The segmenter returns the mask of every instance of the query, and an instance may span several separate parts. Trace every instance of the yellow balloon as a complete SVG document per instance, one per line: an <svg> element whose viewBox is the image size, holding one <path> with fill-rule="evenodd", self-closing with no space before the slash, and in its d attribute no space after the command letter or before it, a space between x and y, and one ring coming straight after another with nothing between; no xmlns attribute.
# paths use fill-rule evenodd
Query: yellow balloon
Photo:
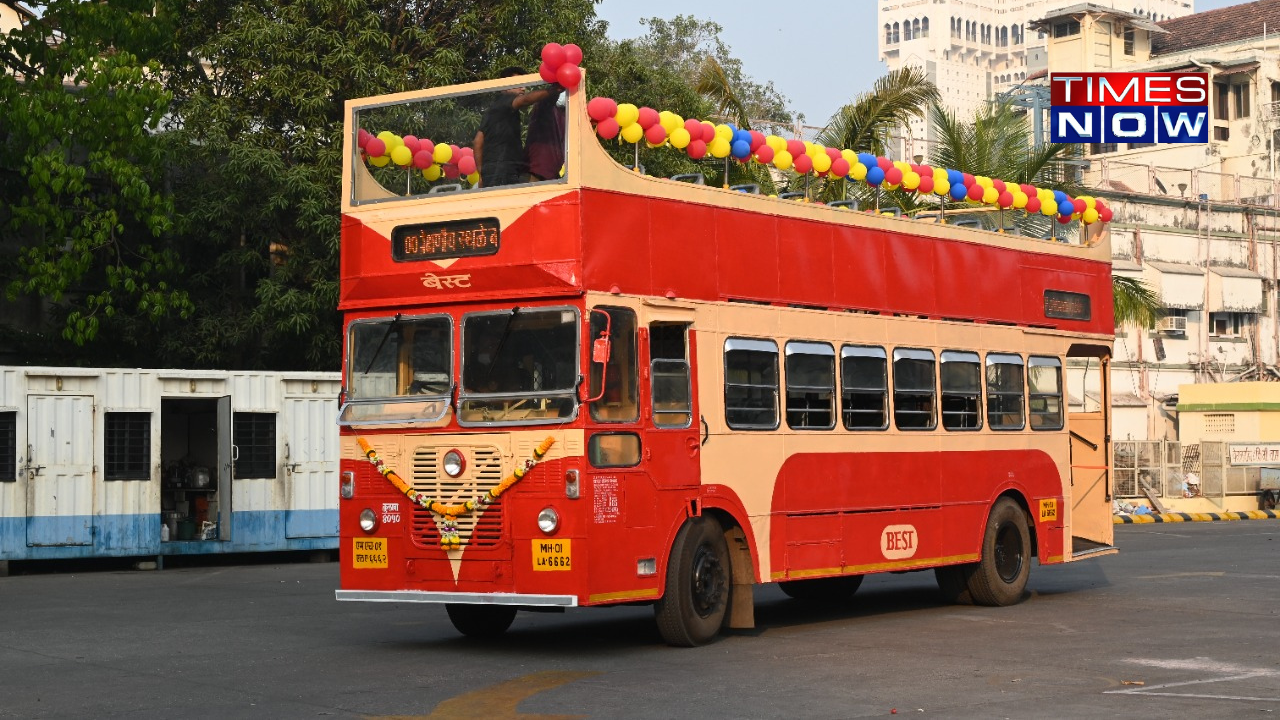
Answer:
<svg viewBox="0 0 1280 720"><path fill-rule="evenodd" d="M644 137L644 129L637 123L633 122L622 128L621 135L624 140L629 143L636 143Z"/></svg>
<svg viewBox="0 0 1280 720"><path fill-rule="evenodd" d="M691 137L688 131L682 127L678 127L670 132L669 140L671 145L678 149L684 149L691 142Z"/></svg>
<svg viewBox="0 0 1280 720"><path fill-rule="evenodd" d="M903 161L893 161L893 166L901 170L904 174L910 170L910 165Z"/></svg>
<svg viewBox="0 0 1280 720"><path fill-rule="evenodd" d="M1052 199L1048 199L1043 201L1042 200L1041 213L1046 216L1051 217L1057 214L1058 207L1056 201Z"/></svg>
<svg viewBox="0 0 1280 720"><path fill-rule="evenodd" d="M449 162L452 158L453 153L452 149L448 144L440 143L435 146L433 153L433 158L436 164L444 164Z"/></svg>
<svg viewBox="0 0 1280 720"><path fill-rule="evenodd" d="M715 139L723 139L728 143L733 136L734 132L727 124L720 124L715 127Z"/></svg>
<svg viewBox="0 0 1280 720"><path fill-rule="evenodd" d="M826 155L824 146L819 144L809 143L806 147L806 154L815 160L816 160L819 155ZM829 155L827 160L830 160Z"/></svg>
<svg viewBox="0 0 1280 720"><path fill-rule="evenodd" d="M479 183L480 177L479 172L474 172L466 176L466 178L470 184L474 186Z"/></svg>
<svg viewBox="0 0 1280 720"><path fill-rule="evenodd" d="M933 168L933 175L935 182L935 188L940 181L947 181L949 187L949 176L945 168Z"/></svg>
<svg viewBox="0 0 1280 720"><path fill-rule="evenodd" d="M897 189L901 186L898 184L885 183L885 185L886 189L891 190L895 190Z"/></svg>
<svg viewBox="0 0 1280 720"><path fill-rule="evenodd" d="M985 188L989 188L993 187L993 183L991 178L983 176L975 176L975 182L979 185Z"/></svg>
<svg viewBox="0 0 1280 720"><path fill-rule="evenodd" d="M946 196L950 189L950 181L945 177L938 179L935 176L934 193L941 196Z"/></svg>
<svg viewBox="0 0 1280 720"><path fill-rule="evenodd" d="M392 161L398 165L403 166L410 164L413 159L413 154L408 147L401 145L394 148L389 154Z"/></svg>
<svg viewBox="0 0 1280 720"><path fill-rule="evenodd" d="M1013 202L1012 204L1014 208L1021 209L1025 207L1028 201L1028 196L1019 190L1018 190L1013 193Z"/></svg>
<svg viewBox="0 0 1280 720"><path fill-rule="evenodd" d="M857 154L851 150L845 149L841 151L841 157L847 161L851 167L858 162Z"/></svg>
<svg viewBox="0 0 1280 720"><path fill-rule="evenodd" d="M919 174L913 171L908 170L904 175L901 183L904 188L908 190L915 190L919 185L921 179Z"/></svg>
<svg viewBox="0 0 1280 720"><path fill-rule="evenodd" d="M856 162L851 165L849 176L856 180L860 181L865 179L868 171L868 168L860 162Z"/></svg>
<svg viewBox="0 0 1280 720"><path fill-rule="evenodd" d="M983 193L982 199L983 203L992 204L997 201L999 194L994 187L987 186Z"/></svg>
<svg viewBox="0 0 1280 720"><path fill-rule="evenodd" d="M659 123L668 134L672 132L683 123L678 122L678 116L669 111L663 111L659 113Z"/></svg>
<svg viewBox="0 0 1280 720"><path fill-rule="evenodd" d="M730 142L725 138L718 136L708 145L708 150L713 157L718 158L723 158L729 155L731 150Z"/></svg>
<svg viewBox="0 0 1280 720"><path fill-rule="evenodd" d="M638 119L638 109L634 104L628 103L624 103L619 105L614 117L620 128L625 128L635 123Z"/></svg>
<svg viewBox="0 0 1280 720"><path fill-rule="evenodd" d="M782 150L775 153L774 164L779 170L788 170L793 165L793 158L790 152L786 150Z"/></svg>
<svg viewBox="0 0 1280 720"><path fill-rule="evenodd" d="M1095 222L1099 219L1099 212L1094 208L1087 208L1082 214L1083 221L1087 224L1091 224Z"/></svg>
<svg viewBox="0 0 1280 720"><path fill-rule="evenodd" d="M390 163L390 158L384 154L383 156L373 157L369 158L369 163L377 167L381 167L385 166Z"/></svg>
<svg viewBox="0 0 1280 720"><path fill-rule="evenodd" d="M775 155L786 148L786 141L779 136L773 135L768 135L765 140L766 144L775 151Z"/></svg>
<svg viewBox="0 0 1280 720"><path fill-rule="evenodd" d="M830 170L832 162L831 158L824 152L824 153L812 155L813 165L813 170L820 173Z"/></svg>
<svg viewBox="0 0 1280 720"><path fill-rule="evenodd" d="M1096 209L1096 199L1090 196L1086 196L1082 198L1086 204L1086 209Z"/></svg>
<svg viewBox="0 0 1280 720"><path fill-rule="evenodd" d="M378 133L377 137L383 141L389 151L394 145L394 138L396 138L395 134L388 130L385 130Z"/></svg>
<svg viewBox="0 0 1280 720"><path fill-rule="evenodd" d="M441 177L442 171L441 167L435 164L423 169L422 172L423 176L429 181L433 181L437 180Z"/></svg>

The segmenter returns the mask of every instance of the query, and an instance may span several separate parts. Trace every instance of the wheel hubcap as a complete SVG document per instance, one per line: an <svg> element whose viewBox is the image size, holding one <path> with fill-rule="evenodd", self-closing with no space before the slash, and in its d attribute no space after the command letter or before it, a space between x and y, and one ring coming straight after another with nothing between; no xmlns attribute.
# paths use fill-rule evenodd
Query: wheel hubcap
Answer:
<svg viewBox="0 0 1280 720"><path fill-rule="evenodd" d="M994 548L995 567L1001 579L1008 584L1016 580L1020 573L1023 563L1023 551L1021 537L1017 527L1011 523L1005 523L999 529L996 536Z"/></svg>
<svg viewBox="0 0 1280 720"><path fill-rule="evenodd" d="M725 581L724 568L716 554L706 545L701 545L696 551L692 566L692 598L694 610L702 617L707 617L718 609L723 600Z"/></svg>

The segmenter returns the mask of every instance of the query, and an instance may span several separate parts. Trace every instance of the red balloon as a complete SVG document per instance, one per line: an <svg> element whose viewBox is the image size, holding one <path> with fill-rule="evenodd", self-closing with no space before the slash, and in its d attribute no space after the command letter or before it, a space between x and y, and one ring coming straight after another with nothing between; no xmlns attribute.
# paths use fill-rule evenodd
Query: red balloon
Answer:
<svg viewBox="0 0 1280 720"><path fill-rule="evenodd" d="M802 140L796 139L786 140L786 150L796 159L806 154L806 148Z"/></svg>
<svg viewBox="0 0 1280 720"><path fill-rule="evenodd" d="M539 68L539 74L543 81L549 83L553 83L557 82L557 74L555 69L545 63L542 63Z"/></svg>
<svg viewBox="0 0 1280 720"><path fill-rule="evenodd" d="M545 64L554 70L563 64L566 59L566 54L564 49L560 44L552 42L543 46L541 53L541 58Z"/></svg>
<svg viewBox="0 0 1280 720"><path fill-rule="evenodd" d="M607 140L615 138L620 133L620 128L616 120L612 117L608 117L598 123L596 127L597 134L602 138Z"/></svg>
<svg viewBox="0 0 1280 720"><path fill-rule="evenodd" d="M997 179L992 179L992 187L994 187L998 193L1003 194L1007 188L1006 184L1003 180Z"/></svg>
<svg viewBox="0 0 1280 720"><path fill-rule="evenodd" d="M825 148L825 152L832 161L833 165L837 159L841 159L842 157L840 150L830 147Z"/></svg>
<svg viewBox="0 0 1280 720"><path fill-rule="evenodd" d="M699 139L702 137L703 129L702 123L698 120L690 118L686 120L684 124L684 128L690 135L691 139Z"/></svg>
<svg viewBox="0 0 1280 720"><path fill-rule="evenodd" d="M1077 198L1070 201L1076 213L1083 213L1087 207L1087 203L1081 199Z"/></svg>
<svg viewBox="0 0 1280 720"><path fill-rule="evenodd" d="M617 103L613 99L605 97L597 97L590 100L587 107L589 116L593 121L599 122L607 118L613 117L617 111Z"/></svg>
<svg viewBox="0 0 1280 720"><path fill-rule="evenodd" d="M715 139L715 126L708 123L702 123L702 139L704 143L709 143Z"/></svg>
<svg viewBox="0 0 1280 720"><path fill-rule="evenodd" d="M1072 220L1071 216L1067 215L1060 215L1057 217L1059 224L1068 224Z"/></svg>
<svg viewBox="0 0 1280 720"><path fill-rule="evenodd" d="M1024 194L1031 198L1037 197L1036 188L1032 185L1024 183L1019 185L1020 188Z"/></svg>
<svg viewBox="0 0 1280 720"><path fill-rule="evenodd" d="M364 148L370 157L378 157L384 155L386 152L386 144L382 139L375 136L369 139Z"/></svg>
<svg viewBox="0 0 1280 720"><path fill-rule="evenodd" d="M419 148L419 141L417 137L412 135L407 135L403 137L403 144L412 152L416 153Z"/></svg>
<svg viewBox="0 0 1280 720"><path fill-rule="evenodd" d="M555 73L557 82L567 90L572 91L578 86L581 80L581 70L577 65L565 63L558 68Z"/></svg>
<svg viewBox="0 0 1280 720"><path fill-rule="evenodd" d="M477 166L474 157L469 156L465 156L459 159L457 164L459 171L462 175L469 175L477 170Z"/></svg>
<svg viewBox="0 0 1280 720"><path fill-rule="evenodd" d="M689 157L696 160L704 157L707 151L706 142L699 139L697 140L691 140L689 144L687 145L686 150Z"/></svg>
<svg viewBox="0 0 1280 720"><path fill-rule="evenodd" d="M1013 197L1012 193L1006 190L1000 192L997 201L1001 208L1009 208L1013 203Z"/></svg>
<svg viewBox="0 0 1280 720"><path fill-rule="evenodd" d="M762 145L755 150L755 157L758 162L768 164L774 160L775 152L773 148L767 145Z"/></svg>
<svg viewBox="0 0 1280 720"><path fill-rule="evenodd" d="M374 136L362 127L358 131L358 145L361 149L365 148L369 140Z"/></svg>
<svg viewBox="0 0 1280 720"><path fill-rule="evenodd" d="M892 161L885 157L877 157L876 162L878 167L887 173L889 169L894 167Z"/></svg>
<svg viewBox="0 0 1280 720"><path fill-rule="evenodd" d="M973 201L981 201L985 192L985 188L977 183L974 183L968 186L967 197Z"/></svg>
<svg viewBox="0 0 1280 720"><path fill-rule="evenodd" d="M1104 206L1098 209L1099 215L1099 219L1105 222L1110 222L1113 216L1113 211L1109 208Z"/></svg>
<svg viewBox="0 0 1280 720"><path fill-rule="evenodd" d="M458 166L451 163L443 165L443 172L446 177L450 179L456 179L460 173Z"/></svg>
<svg viewBox="0 0 1280 720"><path fill-rule="evenodd" d="M1039 198L1032 195L1028 199L1025 208L1025 212L1033 214L1040 211L1041 203Z"/></svg>
<svg viewBox="0 0 1280 720"><path fill-rule="evenodd" d="M562 49L564 54L565 62L579 66L584 55L581 49L578 45L570 43L563 46Z"/></svg>
<svg viewBox="0 0 1280 720"><path fill-rule="evenodd" d="M765 136L758 131L752 130L749 132L751 136L750 148L752 152L756 152L765 142Z"/></svg>
<svg viewBox="0 0 1280 720"><path fill-rule="evenodd" d="M794 156L793 167L798 173L804 174L810 172L813 168L812 158L802 153L801 155Z"/></svg>
<svg viewBox="0 0 1280 720"><path fill-rule="evenodd" d="M650 107L647 106L639 108L637 121L643 130L648 130L660 121L659 113Z"/></svg>
<svg viewBox="0 0 1280 720"><path fill-rule="evenodd" d="M903 173L897 166L891 166L889 169L885 170L885 178L884 182L891 185L896 185L900 184L903 178Z"/></svg>
<svg viewBox="0 0 1280 720"><path fill-rule="evenodd" d="M830 169L830 174L838 178L842 178L848 175L850 168L849 162L842 157L838 157L832 161Z"/></svg>
<svg viewBox="0 0 1280 720"><path fill-rule="evenodd" d="M930 174L921 174L921 176L917 190L918 193L927 194L933 192L934 186L934 177Z"/></svg>
<svg viewBox="0 0 1280 720"><path fill-rule="evenodd" d="M418 153L425 152L429 154L434 152L435 145L430 139L420 139L419 144Z"/></svg>
<svg viewBox="0 0 1280 720"><path fill-rule="evenodd" d="M434 161L431 152L421 149L416 153L414 154L412 162L413 166L418 169L424 169L431 166Z"/></svg>
<svg viewBox="0 0 1280 720"><path fill-rule="evenodd" d="M660 124L656 124L645 130L645 137L649 144L655 145L659 145L664 142L667 136L664 128Z"/></svg>
<svg viewBox="0 0 1280 720"><path fill-rule="evenodd" d="M963 173L963 184L967 187L973 186L975 183L974 176L967 173Z"/></svg>
<svg viewBox="0 0 1280 720"><path fill-rule="evenodd" d="M463 147L458 150L459 155L463 157L470 157L474 156L474 149L470 147Z"/></svg>

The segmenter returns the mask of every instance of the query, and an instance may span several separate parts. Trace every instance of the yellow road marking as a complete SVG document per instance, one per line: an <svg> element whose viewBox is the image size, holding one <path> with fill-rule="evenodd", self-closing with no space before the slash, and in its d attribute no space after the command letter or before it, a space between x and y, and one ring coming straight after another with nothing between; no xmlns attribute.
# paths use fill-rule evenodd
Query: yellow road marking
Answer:
<svg viewBox="0 0 1280 720"><path fill-rule="evenodd" d="M600 673L587 671L544 671L523 676L441 701L429 715L369 716L368 720L465 720L482 718L486 720L504 720L517 718L521 720L578 720L589 715L521 714L517 708L520 703L534 695Z"/></svg>

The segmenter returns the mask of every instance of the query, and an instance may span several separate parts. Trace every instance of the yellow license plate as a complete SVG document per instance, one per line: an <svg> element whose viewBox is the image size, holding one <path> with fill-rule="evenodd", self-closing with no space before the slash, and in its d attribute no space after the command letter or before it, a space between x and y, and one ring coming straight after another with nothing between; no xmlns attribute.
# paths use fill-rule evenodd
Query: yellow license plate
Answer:
<svg viewBox="0 0 1280 720"><path fill-rule="evenodd" d="M388 568L388 547L386 538L355 538L353 542L353 568Z"/></svg>
<svg viewBox="0 0 1280 720"><path fill-rule="evenodd" d="M534 571L571 571L571 543L570 539L550 540L533 539L532 543L533 567Z"/></svg>
<svg viewBox="0 0 1280 720"><path fill-rule="evenodd" d="M1040 501L1040 520L1044 522L1058 521L1058 505L1056 499L1044 499Z"/></svg>

